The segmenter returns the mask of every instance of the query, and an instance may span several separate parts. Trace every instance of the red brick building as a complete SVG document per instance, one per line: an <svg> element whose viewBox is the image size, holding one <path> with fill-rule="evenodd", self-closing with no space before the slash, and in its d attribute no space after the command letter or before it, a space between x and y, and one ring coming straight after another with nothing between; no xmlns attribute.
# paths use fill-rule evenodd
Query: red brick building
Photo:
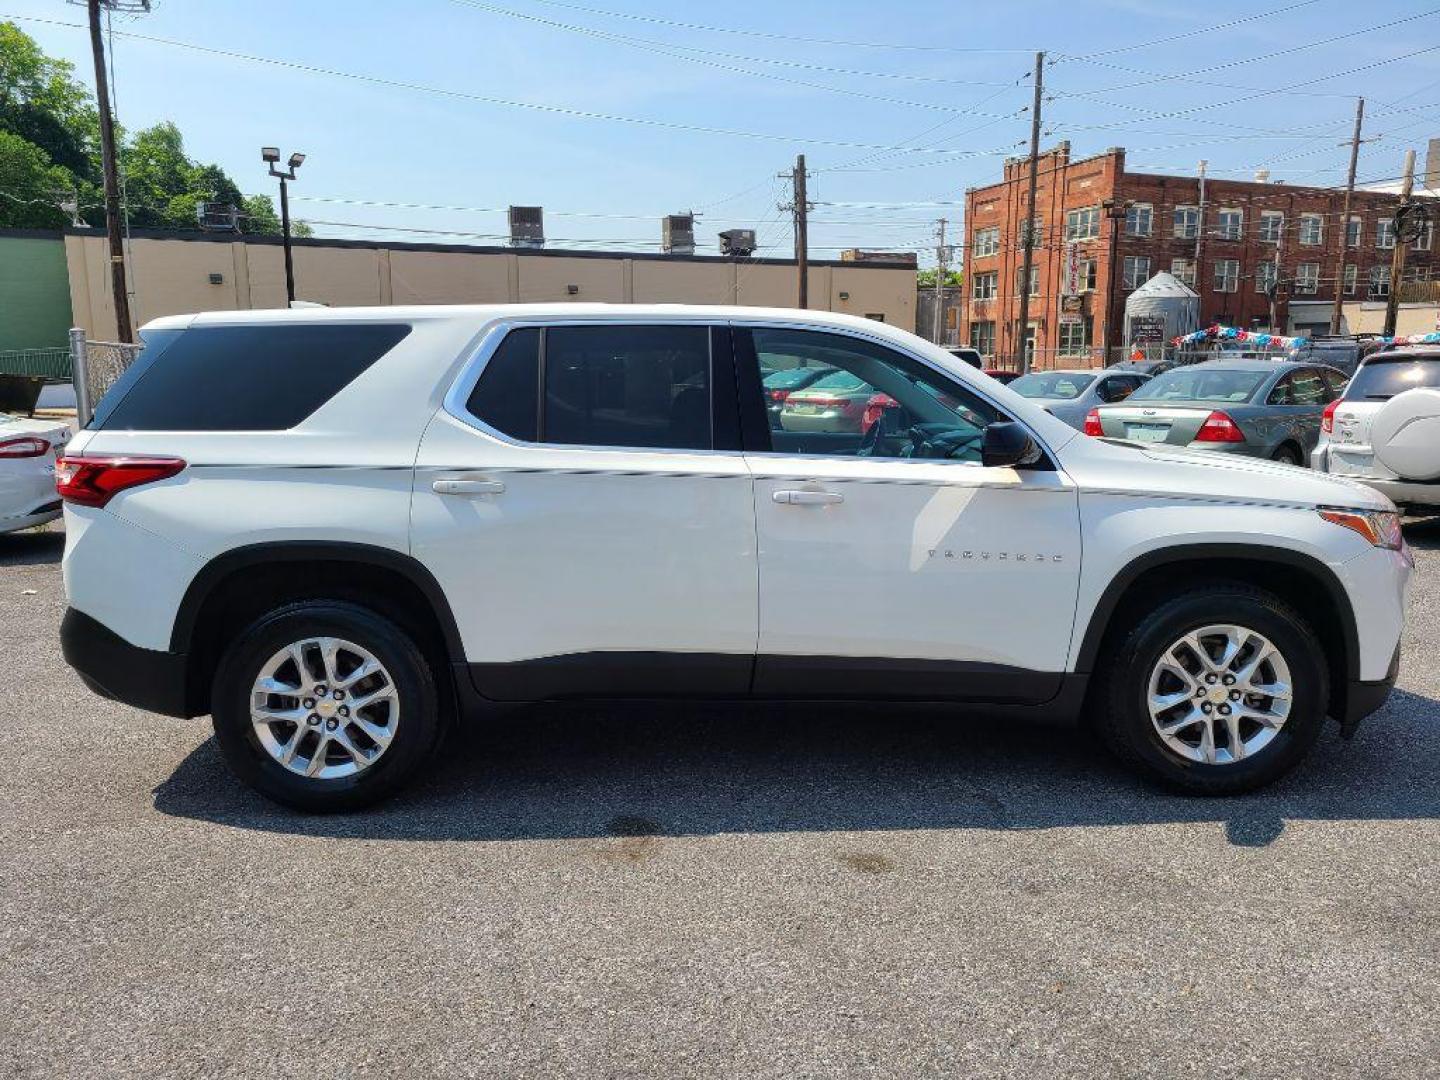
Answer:
<svg viewBox="0 0 1440 1080"><path fill-rule="evenodd" d="M1390 223L1398 195L1356 190L1348 228L1342 225L1344 190L1266 182L1205 179L1202 194L1200 177L1127 173L1124 149L1112 148L1097 156L1071 162L1068 142L1040 156L1037 172L1036 235L1028 317L1037 367L1100 364L1104 347L1127 346L1130 329L1121 325L1127 295L1157 272L1171 272L1200 294L1201 326L1216 322L1248 328L1271 328L1267 284L1278 266L1275 333L1327 332L1337 285L1345 300L1373 299L1387 294L1394 238ZM1023 259L1022 238L1029 174L1027 158L1008 159L1003 182L966 191L965 285L960 316L961 340L1003 360L1019 356L1019 280ZM1428 280L1437 273L1433 219L1429 232L1409 248L1406 279ZM1077 295L1063 299L1070 246L1078 258Z"/></svg>

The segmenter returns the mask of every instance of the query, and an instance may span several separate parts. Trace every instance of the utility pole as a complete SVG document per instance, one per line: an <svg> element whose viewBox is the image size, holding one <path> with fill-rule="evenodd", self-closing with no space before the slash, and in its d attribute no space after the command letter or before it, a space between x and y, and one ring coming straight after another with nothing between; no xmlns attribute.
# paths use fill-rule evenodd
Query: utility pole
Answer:
<svg viewBox="0 0 1440 1080"><path fill-rule="evenodd" d="M1400 286L1405 266L1408 242L1401 239L1396 221L1392 218L1392 236L1394 244L1383 335L1389 337L1396 334ZM1415 161L1415 150L1406 150L1401 191L1401 205L1409 204L1412 195Z"/></svg>
<svg viewBox="0 0 1440 1080"><path fill-rule="evenodd" d="M114 120L111 107L100 16L102 0L88 0L89 28L95 71L101 147L107 238L118 339L123 342L133 342L133 330L127 290L127 281L122 234L120 200Z"/></svg>
<svg viewBox="0 0 1440 1080"><path fill-rule="evenodd" d="M1202 278L1201 262L1206 224L1206 175L1208 162L1203 159L1198 164L1198 213L1199 219L1195 244L1194 255L1197 291Z"/></svg>
<svg viewBox="0 0 1440 1080"><path fill-rule="evenodd" d="M1018 336L1020 351L1020 372L1028 375L1031 365L1031 358L1026 346L1028 332L1030 279L1032 274L1035 237L1034 223L1035 219L1038 173L1039 142L1041 134L1041 120L1045 51L1038 51L1035 60L1027 203L1026 216L1022 232L1023 256L1021 279L1019 286Z"/></svg>
<svg viewBox="0 0 1440 1080"><path fill-rule="evenodd" d="M1278 313L1278 301L1281 285L1283 251L1286 231L1289 225L1291 204L1287 204L1287 211L1281 225L1281 230L1276 245L1273 262L1273 276L1268 290L1269 310L1269 330L1271 334L1281 333L1277 327Z"/></svg>
<svg viewBox="0 0 1440 1080"><path fill-rule="evenodd" d="M938 232L937 261L934 312L934 331L933 340L938 345L942 344L945 308L945 280L948 275L949 250L946 244L946 231L947 219L941 217L938 222Z"/></svg>
<svg viewBox="0 0 1440 1080"><path fill-rule="evenodd" d="M805 155L801 154L797 157L792 179L794 203L794 238L798 277L798 308L808 309L808 215L809 205L807 200Z"/></svg>
<svg viewBox="0 0 1440 1080"><path fill-rule="evenodd" d="M1330 331L1332 335L1339 335L1342 318L1343 284L1346 257L1348 230L1361 138L1364 109L1364 98L1360 97L1357 102L1348 173L1338 236L1339 257L1335 281L1335 293L1331 316Z"/></svg>

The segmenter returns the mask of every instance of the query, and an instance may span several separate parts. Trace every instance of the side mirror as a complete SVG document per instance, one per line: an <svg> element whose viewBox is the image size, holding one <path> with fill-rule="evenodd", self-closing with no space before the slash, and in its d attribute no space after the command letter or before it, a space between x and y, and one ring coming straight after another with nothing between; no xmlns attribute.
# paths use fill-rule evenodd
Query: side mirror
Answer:
<svg viewBox="0 0 1440 1080"><path fill-rule="evenodd" d="M1039 450L1027 429L1018 423L1009 421L997 421L986 426L982 446L982 466L987 467L1010 467L1034 463L1039 457Z"/></svg>

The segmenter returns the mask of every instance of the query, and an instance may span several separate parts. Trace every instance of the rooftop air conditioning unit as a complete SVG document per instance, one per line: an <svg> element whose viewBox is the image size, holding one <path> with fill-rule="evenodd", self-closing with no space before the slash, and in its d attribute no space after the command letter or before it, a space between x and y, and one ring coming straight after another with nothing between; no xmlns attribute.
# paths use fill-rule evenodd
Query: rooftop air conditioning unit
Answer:
<svg viewBox="0 0 1440 1080"><path fill-rule="evenodd" d="M662 219L662 250L669 254L693 255L695 251L694 222L694 214L673 214Z"/></svg>
<svg viewBox="0 0 1440 1080"><path fill-rule="evenodd" d="M196 206L197 225L204 232L239 232L240 220L240 208L232 204L215 202L199 202Z"/></svg>
<svg viewBox="0 0 1440 1080"><path fill-rule="evenodd" d="M752 255L757 248L756 231L752 229L731 229L719 233L721 253L728 256L744 257Z"/></svg>
<svg viewBox="0 0 1440 1080"><path fill-rule="evenodd" d="M512 206L508 209L508 216L511 246L519 248L543 248L545 244L543 222L543 208L536 206Z"/></svg>

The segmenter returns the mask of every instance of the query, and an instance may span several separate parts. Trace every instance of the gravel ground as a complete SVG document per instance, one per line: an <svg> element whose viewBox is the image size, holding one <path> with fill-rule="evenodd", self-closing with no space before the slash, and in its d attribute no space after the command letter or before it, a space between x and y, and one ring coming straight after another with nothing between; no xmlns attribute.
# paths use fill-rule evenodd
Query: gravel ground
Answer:
<svg viewBox="0 0 1440 1080"><path fill-rule="evenodd" d="M1440 1073L1440 862L1440 522L1408 528L1420 562L1398 691L1348 744L1332 731L1303 769L1258 797L1203 801L1168 796L1133 780L1067 731L873 709L536 709L454 741L429 783L375 813L311 820L270 806L237 785L221 766L206 722L160 719L91 696L61 661L55 630L63 609L57 532L0 537L1 720L7 782L0 791L0 1076L920 1077L925 1076L1401 1077Z"/></svg>

